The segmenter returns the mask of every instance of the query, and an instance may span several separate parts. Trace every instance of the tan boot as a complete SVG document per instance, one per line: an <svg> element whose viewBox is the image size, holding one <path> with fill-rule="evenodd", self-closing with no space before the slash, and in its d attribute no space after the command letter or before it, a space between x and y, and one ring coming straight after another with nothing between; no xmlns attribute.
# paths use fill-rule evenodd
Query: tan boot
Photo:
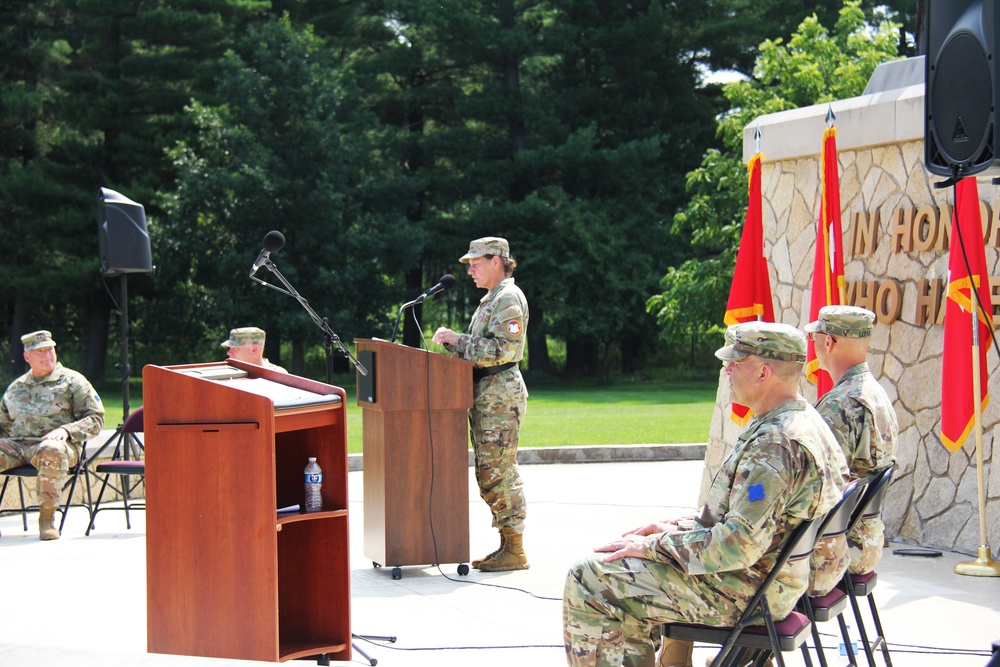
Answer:
<svg viewBox="0 0 1000 667"><path fill-rule="evenodd" d="M658 667L693 667L692 659L693 651L693 642L685 640L676 640L668 638L663 638L662 648L659 656Z"/></svg>
<svg viewBox="0 0 1000 667"><path fill-rule="evenodd" d="M528 569L529 565L523 549L522 534L516 532L513 528L503 527L501 531L502 546L500 550L488 559L480 563L478 569L483 572L491 572Z"/></svg>
<svg viewBox="0 0 1000 667"><path fill-rule="evenodd" d="M40 540L54 540L60 538L60 532L54 525L54 518L55 508L47 507L41 507L39 510L39 536Z"/></svg>
<svg viewBox="0 0 1000 667"><path fill-rule="evenodd" d="M500 546L495 550L489 554L481 558L473 560L470 564L472 568L479 569L480 564L493 558L503 550L506 544L506 540L503 531L500 531Z"/></svg>

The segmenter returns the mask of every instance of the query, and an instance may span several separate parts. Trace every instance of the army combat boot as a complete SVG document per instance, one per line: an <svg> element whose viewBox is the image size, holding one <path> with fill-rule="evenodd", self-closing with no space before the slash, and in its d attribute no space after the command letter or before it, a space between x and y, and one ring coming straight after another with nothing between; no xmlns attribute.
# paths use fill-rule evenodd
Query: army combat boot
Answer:
<svg viewBox="0 0 1000 667"><path fill-rule="evenodd" d="M472 568L479 569L480 564L493 558L503 550L506 544L505 536L502 530L500 532L500 546L488 555L478 559L473 560L470 564Z"/></svg>
<svg viewBox="0 0 1000 667"><path fill-rule="evenodd" d="M491 572L528 569L529 565L523 549L522 534L509 527L503 527L501 531L502 546L500 550L490 557L479 564L478 569L483 572Z"/></svg>
<svg viewBox="0 0 1000 667"><path fill-rule="evenodd" d="M685 640L676 640L664 637L662 641L662 648L659 656L658 667L693 667L692 659L693 649L693 642Z"/></svg>
<svg viewBox="0 0 1000 667"><path fill-rule="evenodd" d="M39 510L39 536L40 540L52 540L59 539L60 535L59 530L54 525L54 518L55 508L49 507L41 507Z"/></svg>

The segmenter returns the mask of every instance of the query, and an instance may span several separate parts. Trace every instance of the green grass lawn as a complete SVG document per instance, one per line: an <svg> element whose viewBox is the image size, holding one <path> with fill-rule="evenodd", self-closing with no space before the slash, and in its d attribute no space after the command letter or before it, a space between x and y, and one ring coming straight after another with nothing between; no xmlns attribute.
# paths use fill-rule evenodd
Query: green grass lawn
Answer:
<svg viewBox="0 0 1000 667"><path fill-rule="evenodd" d="M528 447L634 444L681 444L706 442L715 403L717 382L691 382L608 385L604 387L551 385L529 390L528 410L521 432L521 445Z"/></svg>
<svg viewBox="0 0 1000 667"><path fill-rule="evenodd" d="M552 383L536 386L530 384L527 414L521 430L520 445L524 447L547 447L593 445L648 444L682 444L706 442L714 408L717 386L716 381L683 381L674 383L661 382L612 384L602 387L581 383ZM355 388L345 386L348 392L348 439L350 452L356 453L362 450L361 410L357 405Z"/></svg>
<svg viewBox="0 0 1000 667"><path fill-rule="evenodd" d="M521 432L521 446L528 447L641 444L682 444L706 442L713 413L717 386L716 380L683 380L671 382L615 382L602 386L580 382L551 382L529 386L528 410ZM362 414L358 406L353 374L334 377L334 384L347 390L348 441L351 454L362 452ZM106 411L106 428L114 428L121 422L122 412L121 388L118 384L99 388ZM133 410L142 404L141 385L130 385L130 405Z"/></svg>

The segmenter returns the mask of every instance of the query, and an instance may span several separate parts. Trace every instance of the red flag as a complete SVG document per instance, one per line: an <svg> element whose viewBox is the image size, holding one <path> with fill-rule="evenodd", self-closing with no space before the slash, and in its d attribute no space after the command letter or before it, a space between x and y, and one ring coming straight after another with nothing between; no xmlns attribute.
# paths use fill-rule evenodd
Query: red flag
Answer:
<svg viewBox="0 0 1000 667"><path fill-rule="evenodd" d="M757 153L748 163L749 179L749 201L737 256L732 283L724 319L725 324L730 325L752 320L774 321L773 306L766 258L764 256L761 185L761 154Z"/></svg>
<svg viewBox="0 0 1000 667"><path fill-rule="evenodd" d="M836 144L836 129L832 125L823 134L821 207L818 223L810 311L810 321L816 321L823 306L844 304L845 299L845 288L843 254L843 241L839 187L839 169ZM819 368L814 341L808 340L807 379L817 385L817 399L826 393L832 386L832 381L827 372Z"/></svg>
<svg viewBox="0 0 1000 667"><path fill-rule="evenodd" d="M990 346L990 332L993 327L989 275L986 266L977 182L974 177L966 177L959 182L956 188L949 259L949 281L945 314L942 365L942 444L952 452L959 450L974 426L975 412L973 377L973 315L975 312L979 333L980 401L984 410L988 402L988 382L986 353ZM977 304L975 292L980 296ZM978 303L986 309L984 314Z"/></svg>
<svg viewBox="0 0 1000 667"><path fill-rule="evenodd" d="M749 200L724 320L725 324L730 325L752 320L774 321L773 305L766 259L764 255L761 184L761 154L757 152L747 165L749 173ZM731 419L741 425L747 423L752 415L748 407L735 402L732 405Z"/></svg>

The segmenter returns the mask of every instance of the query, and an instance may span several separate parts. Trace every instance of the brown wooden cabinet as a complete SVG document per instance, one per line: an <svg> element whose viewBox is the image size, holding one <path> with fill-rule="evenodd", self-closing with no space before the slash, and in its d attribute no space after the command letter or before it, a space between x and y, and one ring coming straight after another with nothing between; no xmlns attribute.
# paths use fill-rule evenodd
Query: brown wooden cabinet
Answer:
<svg viewBox="0 0 1000 667"><path fill-rule="evenodd" d="M369 371L368 376L358 376L358 404L362 408L364 461L364 553L374 564L392 566L394 578L400 576L399 566L425 564L460 563L459 573L466 574L469 557L468 438L468 410L472 405L472 362L380 340L356 339L359 360Z"/></svg>
<svg viewBox="0 0 1000 667"><path fill-rule="evenodd" d="M351 658L350 593L345 392L341 388L231 360L224 363L144 368L147 526L147 648L151 652L276 662L315 655L343 661ZM323 471L323 512L277 511L304 502L304 470L309 456L315 456Z"/></svg>

